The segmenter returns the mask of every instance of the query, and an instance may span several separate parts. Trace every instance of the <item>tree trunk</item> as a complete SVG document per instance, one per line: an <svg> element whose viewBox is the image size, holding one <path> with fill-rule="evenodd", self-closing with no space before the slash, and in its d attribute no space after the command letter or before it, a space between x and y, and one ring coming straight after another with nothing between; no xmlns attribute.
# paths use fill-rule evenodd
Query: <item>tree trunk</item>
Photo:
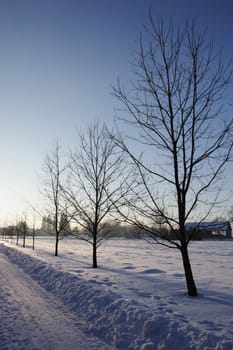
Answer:
<svg viewBox="0 0 233 350"><path fill-rule="evenodd" d="M35 247L35 230L33 226L33 230L32 243L32 248L34 251Z"/></svg>
<svg viewBox="0 0 233 350"><path fill-rule="evenodd" d="M26 234L24 231L23 236L23 247L25 248Z"/></svg>
<svg viewBox="0 0 233 350"><path fill-rule="evenodd" d="M187 244L184 244L181 248L181 252L183 263L185 273L186 283L189 297L190 296L197 296L197 290L193 276L192 270L189 257Z"/></svg>
<svg viewBox="0 0 233 350"><path fill-rule="evenodd" d="M58 246L59 238L57 234L56 236L55 249L55 256L58 256Z"/></svg>
<svg viewBox="0 0 233 350"><path fill-rule="evenodd" d="M95 232L93 235L93 262L92 266L93 268L97 268L97 238Z"/></svg>

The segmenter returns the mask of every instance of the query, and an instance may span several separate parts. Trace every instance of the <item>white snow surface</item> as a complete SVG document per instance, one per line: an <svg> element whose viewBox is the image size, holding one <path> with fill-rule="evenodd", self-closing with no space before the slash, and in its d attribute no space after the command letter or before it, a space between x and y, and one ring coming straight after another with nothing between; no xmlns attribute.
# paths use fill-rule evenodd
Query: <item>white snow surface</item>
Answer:
<svg viewBox="0 0 233 350"><path fill-rule="evenodd" d="M180 253L176 250L166 248L137 239L112 239L105 241L98 251L99 265L98 269L91 269L91 247L85 242L73 239L65 239L59 242L59 257L54 256L54 238L36 238L35 250L31 249L29 240L26 248L4 241L0 246L0 274L1 291L0 306L1 310L0 329L0 350L48 350L100 349L171 350L233 350L233 240L192 242L189 249L195 279L199 294L196 298L187 296L184 275ZM46 336L40 340L43 331ZM27 338L28 330L31 336ZM56 322L52 322L55 316Z"/></svg>

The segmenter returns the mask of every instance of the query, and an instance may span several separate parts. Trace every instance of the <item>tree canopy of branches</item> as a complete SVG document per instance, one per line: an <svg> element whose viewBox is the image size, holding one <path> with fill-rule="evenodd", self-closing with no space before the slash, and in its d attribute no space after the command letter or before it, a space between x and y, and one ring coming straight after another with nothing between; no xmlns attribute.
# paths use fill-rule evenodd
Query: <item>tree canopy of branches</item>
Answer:
<svg viewBox="0 0 233 350"><path fill-rule="evenodd" d="M119 81L113 89L114 94L124 107L120 112L117 119L118 129L122 121L127 124L127 131L133 130L131 141L138 142L144 153L140 156L134 152L127 141L127 136L120 136L115 140L121 148L130 155L140 179L140 187L135 195L135 200L128 201L128 211L125 219L141 228L153 239L158 243L180 250L184 268L187 288L189 296L197 296L197 290L192 272L188 249L188 245L193 235L186 232L186 222L196 216L201 221L207 218L217 201L219 190L219 177L231 156L232 148L232 126L233 120L231 115L225 115L226 102L224 93L232 82L232 72L229 64L224 64L221 58L221 52L216 52L212 43L207 40L206 32L198 32L196 23L192 21L187 21L183 28L176 27L171 21L167 27L162 19L155 21L150 11L149 18L149 24L146 28L146 37L141 35L139 48L134 65L135 69L135 78L129 92L125 89ZM173 234L174 240L157 229L158 225L166 225ZM151 155L154 159L150 165Z"/></svg>
<svg viewBox="0 0 233 350"><path fill-rule="evenodd" d="M105 230L105 222L108 220L115 209L113 203L117 203L124 195L124 182L123 177L125 172L123 160L123 153L109 137L107 129L105 125L101 126L97 121L89 126L86 133L79 133L79 142L80 140L79 150L71 153L71 161L70 168L71 172L69 189L66 191L66 195L72 208L73 216L73 221L81 228L84 233L81 237L93 245L93 268L97 268L97 249L103 240L110 233Z"/></svg>

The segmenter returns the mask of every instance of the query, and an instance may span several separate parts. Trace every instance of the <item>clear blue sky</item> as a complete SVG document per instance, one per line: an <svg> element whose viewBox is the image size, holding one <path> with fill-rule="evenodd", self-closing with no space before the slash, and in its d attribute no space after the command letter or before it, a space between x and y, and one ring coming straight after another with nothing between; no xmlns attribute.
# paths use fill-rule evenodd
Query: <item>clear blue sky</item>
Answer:
<svg viewBox="0 0 233 350"><path fill-rule="evenodd" d="M206 26L210 34L214 36L216 45L223 48L226 57L233 55L232 35L233 31L233 2L229 0L198 0L194 1L184 0L0 0L0 160L1 164L0 179L0 222L9 224L29 208L27 201L36 204L41 167L45 153L52 148L56 138L60 138L65 146L75 143L76 128L85 127L90 120L99 119L111 124L115 101L111 95L111 87L116 81L118 76L125 82L129 79L131 69L132 53L137 46L137 41L143 25L147 21L148 9L151 5L155 16L162 16L166 19L172 18L179 23L183 23L187 17L196 17L200 26Z"/></svg>

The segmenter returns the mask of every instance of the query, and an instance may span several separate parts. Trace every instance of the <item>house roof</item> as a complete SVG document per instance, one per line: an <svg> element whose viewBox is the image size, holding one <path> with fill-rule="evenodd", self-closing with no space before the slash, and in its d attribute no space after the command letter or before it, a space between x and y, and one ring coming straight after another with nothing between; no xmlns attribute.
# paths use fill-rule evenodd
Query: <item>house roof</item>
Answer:
<svg viewBox="0 0 233 350"><path fill-rule="evenodd" d="M190 230L189 231L198 229L208 231L231 231L231 226L229 221L218 221L214 222L195 222L187 223L186 226L186 230Z"/></svg>

